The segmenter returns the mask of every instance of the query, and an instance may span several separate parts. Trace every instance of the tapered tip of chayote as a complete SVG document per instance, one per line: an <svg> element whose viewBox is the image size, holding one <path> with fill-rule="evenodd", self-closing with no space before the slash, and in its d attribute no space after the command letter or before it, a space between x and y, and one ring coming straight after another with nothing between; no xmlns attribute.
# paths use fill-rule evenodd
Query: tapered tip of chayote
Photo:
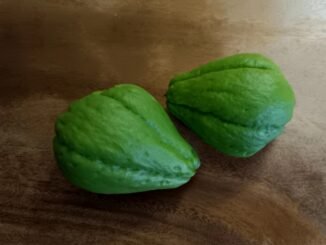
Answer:
<svg viewBox="0 0 326 245"><path fill-rule="evenodd" d="M207 63L183 74L178 75L171 80L166 97L169 111L194 131L209 144L225 154L238 157L247 157L253 155L282 133L284 126L292 117L295 101L294 92L280 69L271 59L259 54L240 54Z"/></svg>
<svg viewBox="0 0 326 245"><path fill-rule="evenodd" d="M192 148L179 134L161 105L145 90L136 85L122 84L107 90L95 92L71 104L69 110L60 115L55 123L56 135L54 141L54 150L58 164L63 173L68 180L77 186L92 192L112 194L137 192L161 189L175 188L188 182L199 166L199 159Z"/></svg>

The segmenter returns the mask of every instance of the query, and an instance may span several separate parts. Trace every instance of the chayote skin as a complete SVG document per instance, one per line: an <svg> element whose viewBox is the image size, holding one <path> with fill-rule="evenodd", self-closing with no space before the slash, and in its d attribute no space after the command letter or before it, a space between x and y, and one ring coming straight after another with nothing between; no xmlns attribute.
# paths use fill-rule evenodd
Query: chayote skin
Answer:
<svg viewBox="0 0 326 245"><path fill-rule="evenodd" d="M206 142L225 154L237 157L249 157L257 152L282 133L285 124L291 119L295 103L295 97L293 91L278 66L269 59L259 54L239 54L214 61L186 73L177 76L171 80L167 94L167 102L168 110L194 131Z"/></svg>
<svg viewBox="0 0 326 245"><path fill-rule="evenodd" d="M59 166L66 178L75 185L92 192L109 194L118 193L130 193L161 189L175 188L188 182L199 166L199 159L191 147L179 134L161 105L145 90L135 85L123 84L107 90L95 92L71 104L69 110L58 116L55 126L56 134L54 141L54 151Z"/></svg>

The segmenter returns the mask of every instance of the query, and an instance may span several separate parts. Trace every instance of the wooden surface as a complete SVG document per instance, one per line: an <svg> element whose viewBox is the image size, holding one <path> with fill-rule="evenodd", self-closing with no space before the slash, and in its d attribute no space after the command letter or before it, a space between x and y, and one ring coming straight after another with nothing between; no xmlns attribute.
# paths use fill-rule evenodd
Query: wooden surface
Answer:
<svg viewBox="0 0 326 245"><path fill-rule="evenodd" d="M0 244L232 244L297 244L325 244L326 222L326 108L325 103L326 81L326 3L322 0L213 1L205 0L150 1L88 0L1 0L0 5L0 233ZM254 157L243 160L224 156L205 144L176 120L177 127L199 153L203 165L190 183L180 189L119 196L110 196L91 194L71 186L57 169L52 150L53 127L56 115L66 109L70 102L91 92L123 82L137 83L149 90L164 106L164 95L169 79L176 73L184 71L215 58L239 52L261 52L271 57L280 64L296 92L297 105L294 117L283 135Z"/></svg>

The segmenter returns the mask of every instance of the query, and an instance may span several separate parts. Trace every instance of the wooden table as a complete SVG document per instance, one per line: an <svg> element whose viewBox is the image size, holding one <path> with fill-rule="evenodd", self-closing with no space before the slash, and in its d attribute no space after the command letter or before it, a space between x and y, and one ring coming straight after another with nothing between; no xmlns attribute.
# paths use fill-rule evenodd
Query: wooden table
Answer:
<svg viewBox="0 0 326 245"><path fill-rule="evenodd" d="M326 222L326 96L326 4L324 0L213 1L179 0L175 1L63 0L1 0L0 5L0 237L0 244L210 244L296 244L325 244ZM110 87L117 83L136 83L147 89L165 105L164 95L170 78L176 73L185 71L215 58L240 52L258 52L268 55L280 64L296 92L297 104L294 118L287 126L284 134L255 156L248 159L238 159L225 156L214 150L174 119L181 134L190 142L200 155L202 166L190 183L178 189L120 196L98 195L79 190L68 183L59 171L54 160L52 149L55 115L65 110L70 102L92 91Z"/></svg>

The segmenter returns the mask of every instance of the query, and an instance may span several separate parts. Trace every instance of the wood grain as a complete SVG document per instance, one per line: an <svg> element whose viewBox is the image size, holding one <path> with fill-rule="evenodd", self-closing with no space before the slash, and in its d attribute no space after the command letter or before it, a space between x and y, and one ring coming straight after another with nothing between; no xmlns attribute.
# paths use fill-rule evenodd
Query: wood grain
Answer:
<svg viewBox="0 0 326 245"><path fill-rule="evenodd" d="M256 0L244 1L211 1L179 0L175 1L33 0L28 1L6 0L0 3L0 244L253 244L276 245L326 244L326 135L325 78L326 30L326 6L324 1L260 1ZM70 102L95 90L106 88L121 82L137 83L147 89L164 105L164 94L170 78L176 73L184 71L215 58L240 52L261 52L271 57L280 64L295 90L297 97L297 105L294 118L280 137L255 156L248 159L238 159L224 156L205 144L173 117L180 132L193 146L200 155L202 166L190 183L178 189L127 195L97 195L80 190L72 186L63 178L54 161L52 149L53 128L56 115L66 109Z"/></svg>

